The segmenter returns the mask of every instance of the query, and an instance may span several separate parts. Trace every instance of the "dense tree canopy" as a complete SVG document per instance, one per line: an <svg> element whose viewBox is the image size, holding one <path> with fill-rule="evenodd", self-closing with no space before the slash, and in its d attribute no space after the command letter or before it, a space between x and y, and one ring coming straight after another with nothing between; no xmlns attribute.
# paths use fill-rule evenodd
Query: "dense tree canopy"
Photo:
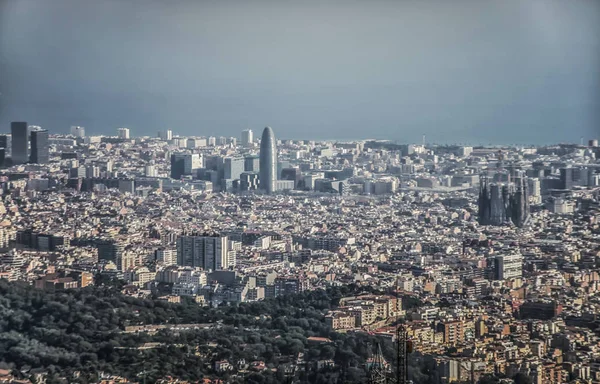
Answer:
<svg viewBox="0 0 600 384"><path fill-rule="evenodd" d="M42 368L49 372L61 372L71 382L88 382L95 379L100 371L132 378L144 376L149 383L161 377L171 376L195 381L203 377L227 377L230 382L265 383L281 382L290 372L284 368L296 362L299 354L304 357L295 372L296 380L314 383L363 382L365 377L364 364L377 340L366 333L335 333L325 324L324 317L328 310L336 307L341 297L358 293L357 288L352 286L313 291L264 301L212 308L201 307L191 301L175 304L155 299L138 299L122 295L113 287L89 287L84 289L52 292L41 291L26 285L0 280L0 361L19 369ZM122 332L126 326L143 324L209 324L210 328L179 331L164 329L154 334ZM233 364L235 369L229 373L214 371L214 362L224 359ZM267 369L255 372L242 364L263 360ZM309 343L310 336L331 338L332 343L321 344ZM320 360L333 360L336 366L317 369L315 363ZM394 347L388 342L382 345L385 355L392 361ZM154 343L151 348L139 348L147 343ZM79 378L75 378L74 372L80 373Z"/></svg>

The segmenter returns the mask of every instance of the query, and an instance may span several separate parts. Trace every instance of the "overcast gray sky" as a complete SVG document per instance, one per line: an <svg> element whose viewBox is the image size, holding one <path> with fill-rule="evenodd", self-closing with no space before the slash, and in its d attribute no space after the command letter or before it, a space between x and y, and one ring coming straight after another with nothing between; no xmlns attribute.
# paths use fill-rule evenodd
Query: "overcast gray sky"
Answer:
<svg viewBox="0 0 600 384"><path fill-rule="evenodd" d="M580 137L600 137L600 0L421 0L305 1L97 0L0 0L0 131L7 131L10 120L24 120L56 132L67 132L70 125L85 125L89 133L113 134L119 126L131 127L133 135L156 134L157 130L171 128L182 135L239 135L241 130L251 128L258 132L266 125L272 126L278 138L349 139L369 137L415 143L425 133L429 142L516 143L578 142Z"/></svg>

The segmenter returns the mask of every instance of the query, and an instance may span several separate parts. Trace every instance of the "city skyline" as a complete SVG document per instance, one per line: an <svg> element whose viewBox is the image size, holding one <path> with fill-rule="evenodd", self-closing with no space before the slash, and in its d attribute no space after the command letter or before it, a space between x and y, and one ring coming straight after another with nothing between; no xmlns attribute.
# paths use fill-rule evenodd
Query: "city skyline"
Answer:
<svg viewBox="0 0 600 384"><path fill-rule="evenodd" d="M233 139L240 140L242 144L248 132L252 138L252 129L244 129L233 135L225 135L211 134L206 132L197 134L184 135L170 129L164 130L160 130L158 132L138 135L129 128L123 127L114 128L113 132L99 133L92 132L83 126L70 126L68 132L52 132L36 124L26 123L28 130L34 129L48 131L48 134L60 137L65 136L71 136L77 138L83 138L87 136L96 137L114 137L122 139L147 138L159 138L164 140L181 139L200 139L210 141L211 139L224 138L228 140ZM470 146L493 147L541 147L561 144L586 146L591 141L599 140L600 136L600 132L596 135L576 137L572 141L558 142L506 143L491 142L487 143L483 142L477 143L466 141L458 141L438 142L426 140L427 135L422 135L420 140L410 141L386 139L386 138L379 139L366 136L352 139L317 139L308 137L298 138L291 138L285 137L276 139L275 143L291 140L294 141L302 141L325 142L333 143L338 142L366 142L370 141L383 142L388 142L394 144L427 145L425 146ZM11 136L11 132L10 125L21 122L12 121L9 125L9 129L7 133L0 132L0 135L4 135ZM243 147L252 148L252 146L241 144ZM258 139L253 139L251 143L256 143Z"/></svg>
<svg viewBox="0 0 600 384"><path fill-rule="evenodd" d="M136 138L136 131L119 126L110 137L84 136L86 128L74 125L71 136L49 135L37 126L14 122L16 137L0 136L0 147L31 155L29 163L0 163L0 219L0 275L1 310L28 321L5 322L0 337L12 344L0 351L0 362L13 367L30 383L47 376L49 381L98 383L103 379L129 383L139 382L139 373L131 365L153 367L147 382L180 383L207 379L216 384L237 375L236 384L259 382L256 375L266 376L265 383L280 383L283 376L299 384L343 381L349 383L381 382L387 376L404 377L419 384L462 380L477 383L507 377L519 382L554 383L600 378L598 355L600 336L593 332L595 315L600 312L600 145L592 138L583 144L526 148L402 145L360 141L348 142L276 141L277 128L263 128L261 144L227 137L185 138L163 130L148 138ZM389 369L373 370L372 359L389 362ZM577 355L577 365L565 365L562 358L570 353ZM10 378L11 371L0 368L0 379ZM364 345L384 344L372 354ZM352 370L346 370L347 356L353 356Z"/></svg>
<svg viewBox="0 0 600 384"><path fill-rule="evenodd" d="M598 0L251 0L0 0L0 314L0 383L313 384L559 384L600 383L600 9Z"/></svg>

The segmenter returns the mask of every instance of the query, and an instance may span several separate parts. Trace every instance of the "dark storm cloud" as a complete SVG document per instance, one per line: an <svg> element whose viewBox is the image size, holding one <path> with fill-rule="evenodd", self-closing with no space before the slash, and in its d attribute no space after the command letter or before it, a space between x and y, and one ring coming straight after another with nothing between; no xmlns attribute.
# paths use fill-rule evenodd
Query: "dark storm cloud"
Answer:
<svg viewBox="0 0 600 384"><path fill-rule="evenodd" d="M57 132L66 132L70 125L85 125L91 133L113 133L118 126L129 126L135 134L152 134L170 126L178 133L193 135L238 135L242 129L272 125L278 137L343 139L373 137L416 142L424 132L431 141L524 143L578 140L579 136L600 136L600 2L583 0L427 1L238 1L128 0L0 0L0 123L5 131L10 120L25 120Z"/></svg>

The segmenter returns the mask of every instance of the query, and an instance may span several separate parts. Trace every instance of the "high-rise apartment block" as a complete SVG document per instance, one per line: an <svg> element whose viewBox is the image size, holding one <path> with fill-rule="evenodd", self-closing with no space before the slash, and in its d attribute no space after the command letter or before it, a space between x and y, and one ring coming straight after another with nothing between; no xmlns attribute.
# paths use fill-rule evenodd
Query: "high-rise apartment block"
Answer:
<svg viewBox="0 0 600 384"><path fill-rule="evenodd" d="M208 270L220 270L227 269L233 265L228 250L228 240L227 236L223 236L216 234L203 234L199 235L182 236L177 239L177 264L181 266L199 267Z"/></svg>
<svg viewBox="0 0 600 384"><path fill-rule="evenodd" d="M539 178L528 178L528 186L529 198L532 203L536 204L540 204L542 201L541 186L541 182Z"/></svg>
<svg viewBox="0 0 600 384"><path fill-rule="evenodd" d="M519 254L515 254L511 255L499 255L494 258L494 280L502 280L522 277L523 265L523 256Z"/></svg>
<svg viewBox="0 0 600 384"><path fill-rule="evenodd" d="M166 130L164 131L160 131L158 135L160 139L164 140L165 141L171 141L173 137L173 135L172 130Z"/></svg>
<svg viewBox="0 0 600 384"><path fill-rule="evenodd" d="M154 165L146 165L145 168L145 175L148 177L157 177L158 175L156 168Z"/></svg>
<svg viewBox="0 0 600 384"><path fill-rule="evenodd" d="M130 132L129 128L118 128L117 132L118 134L118 138L123 139L130 139Z"/></svg>
<svg viewBox="0 0 600 384"><path fill-rule="evenodd" d="M177 250L173 249L159 249L155 251L155 260L160 263L164 265L176 265L177 263Z"/></svg>
<svg viewBox="0 0 600 384"><path fill-rule="evenodd" d="M251 130L244 130L243 132L242 130L241 142L242 146L247 147L249 147L253 145L253 131Z"/></svg>

